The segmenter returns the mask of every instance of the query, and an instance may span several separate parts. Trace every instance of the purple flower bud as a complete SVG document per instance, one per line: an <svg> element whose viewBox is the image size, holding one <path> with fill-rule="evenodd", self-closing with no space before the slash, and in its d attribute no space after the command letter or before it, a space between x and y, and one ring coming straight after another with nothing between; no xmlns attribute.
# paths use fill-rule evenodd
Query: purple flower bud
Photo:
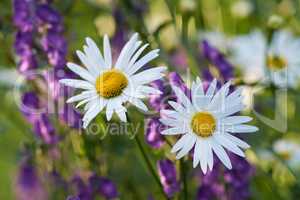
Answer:
<svg viewBox="0 0 300 200"><path fill-rule="evenodd" d="M21 99L21 110L23 114L26 118L28 121L33 122L37 119L39 112L38 110L40 106L40 103L37 95L33 92L27 92L25 93L24 93Z"/></svg>
<svg viewBox="0 0 300 200"><path fill-rule="evenodd" d="M47 144L53 144L57 142L58 140L57 136L56 136L54 127L53 126L50 121L50 120L46 114L44 113L45 114L41 114L41 115L34 123L34 130L37 135Z"/></svg>
<svg viewBox="0 0 300 200"><path fill-rule="evenodd" d="M164 127L163 124L161 124L158 118L150 118L147 123L147 128L145 136L145 139L148 144L154 148L159 148L165 143L164 138L160 133Z"/></svg>
<svg viewBox="0 0 300 200"><path fill-rule="evenodd" d="M163 186L164 190L168 197L172 197L174 194L180 190L180 185L177 179L176 172L176 168L174 164L170 160L166 159L165 159L157 162L157 166L160 178L160 180Z"/></svg>
<svg viewBox="0 0 300 200"><path fill-rule="evenodd" d="M57 11L50 7L50 5L46 4L42 4L38 6L36 10L36 14L40 23L44 24L53 25L51 26L57 25L61 23L61 18L60 14Z"/></svg>
<svg viewBox="0 0 300 200"><path fill-rule="evenodd" d="M32 164L31 165L28 161L24 161L26 162L21 163L20 170L18 175L17 184L17 196L19 200L36 200L47 199L46 194L42 186L37 174L36 170Z"/></svg>
<svg viewBox="0 0 300 200"><path fill-rule="evenodd" d="M65 66L66 61L65 59L67 52L67 44L64 38L60 33L53 31L48 31L48 33L42 38L41 43L42 46L44 50L47 54L49 63L53 66L60 68L66 67Z"/></svg>
<svg viewBox="0 0 300 200"><path fill-rule="evenodd" d="M199 188L197 192L196 199L199 200L209 200L213 199L226 200L225 189L223 185L222 184L218 184L214 183L215 184L208 185L204 185Z"/></svg>
<svg viewBox="0 0 300 200"><path fill-rule="evenodd" d="M152 108L158 112L162 109L163 105L164 104L165 104L164 100L166 93L165 87L164 85L164 81L160 80L156 80L151 83L151 86L161 91L163 93L161 94L155 94L150 95L149 102Z"/></svg>
<svg viewBox="0 0 300 200"><path fill-rule="evenodd" d="M212 46L208 43L209 42L205 40L201 42L200 47L202 49L202 53L205 58L218 69L220 76L221 79L223 79L223 81L227 81L231 79L233 76L233 68L232 66L220 51L216 48ZM210 81L213 79L208 69L206 69L203 71L204 75L204 79L208 81Z"/></svg>
<svg viewBox="0 0 300 200"><path fill-rule="evenodd" d="M100 194L107 199L113 199L117 197L118 195L117 189L115 184L110 180L109 179L104 177L100 177L96 175L94 175L89 178L89 184L93 192Z"/></svg>
<svg viewBox="0 0 300 200"><path fill-rule="evenodd" d="M81 118L82 118L81 114L74 109L73 106L72 106L65 104L61 110L59 112L59 119L63 122L67 124L69 126L73 128L78 129L82 127L82 123Z"/></svg>
<svg viewBox="0 0 300 200"><path fill-rule="evenodd" d="M14 47L17 55L24 57L24 56L28 56L32 55L32 49L33 41L32 32L20 32L20 31L16 33Z"/></svg>
<svg viewBox="0 0 300 200"><path fill-rule="evenodd" d="M13 2L14 16L13 20L15 25L23 32L32 31L33 29L33 22L34 20L32 12L32 7L34 2L31 0L14 0Z"/></svg>
<svg viewBox="0 0 300 200"><path fill-rule="evenodd" d="M68 196L66 200L82 200L77 196Z"/></svg>
<svg viewBox="0 0 300 200"><path fill-rule="evenodd" d="M186 85L181 78L179 74L175 72L170 72L168 76L169 80L171 86L176 86L180 88L185 94L186 96L190 98L191 94L189 89L188 89Z"/></svg>

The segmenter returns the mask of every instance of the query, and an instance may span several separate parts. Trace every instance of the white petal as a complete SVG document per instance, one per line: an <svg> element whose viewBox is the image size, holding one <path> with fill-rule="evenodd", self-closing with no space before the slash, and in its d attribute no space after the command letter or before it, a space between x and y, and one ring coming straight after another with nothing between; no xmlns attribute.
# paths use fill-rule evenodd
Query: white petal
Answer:
<svg viewBox="0 0 300 200"><path fill-rule="evenodd" d="M148 111L148 109L146 105L145 106L144 102L137 98L129 98L129 101L134 105L140 109L144 111Z"/></svg>
<svg viewBox="0 0 300 200"><path fill-rule="evenodd" d="M134 75L129 78L132 80L133 84L146 84L151 82L155 80L157 80L163 77L164 76L163 72L165 72L167 68L165 67L153 67L155 68L148 69Z"/></svg>
<svg viewBox="0 0 300 200"><path fill-rule="evenodd" d="M76 108L80 107L81 105L85 105L84 104L89 102L93 100L97 100L98 98L98 96L92 96L94 97L87 98L79 102L76 106Z"/></svg>
<svg viewBox="0 0 300 200"><path fill-rule="evenodd" d="M216 143L212 143L212 146L213 150L222 163L229 169L232 169L232 166L229 158L227 154L223 148L222 146L215 142Z"/></svg>
<svg viewBox="0 0 300 200"><path fill-rule="evenodd" d="M179 120L176 120L168 118L160 118L159 121L164 124L164 125L173 127L177 127L179 122L177 121Z"/></svg>
<svg viewBox="0 0 300 200"><path fill-rule="evenodd" d="M182 105L176 102L172 101L168 101L168 102L174 109L175 110L181 114L184 114L188 112Z"/></svg>
<svg viewBox="0 0 300 200"><path fill-rule="evenodd" d="M197 77L196 81L192 83L191 94L192 92L192 102L195 107L196 105L196 109L201 109L202 107L202 99L205 97L202 83L199 77Z"/></svg>
<svg viewBox="0 0 300 200"><path fill-rule="evenodd" d="M155 50L153 50L148 53L144 56L131 67L128 69L127 74L130 75L134 74L136 72L142 67L149 62L157 57L158 57L159 53L158 55L159 50L157 49Z"/></svg>
<svg viewBox="0 0 300 200"><path fill-rule="evenodd" d="M66 102L68 103L72 103L78 101L80 101L84 99L93 97L97 95L96 91L85 91L79 94L69 98Z"/></svg>
<svg viewBox="0 0 300 200"><path fill-rule="evenodd" d="M92 83L94 83L97 77L94 77L93 74L91 74L86 70L78 65L77 65L73 63L67 63L67 67L72 71L84 79Z"/></svg>
<svg viewBox="0 0 300 200"><path fill-rule="evenodd" d="M245 155L243 151L234 143L230 140L226 138L223 134L217 134L219 133L215 134L213 135L215 136L213 136L216 141L217 142L222 146L228 150L242 157L245 157Z"/></svg>
<svg viewBox="0 0 300 200"><path fill-rule="evenodd" d="M96 60L94 61L100 65L100 67L105 67L105 64L104 59L99 49L96 44L91 38L87 37L86 40L86 42L91 50L92 50L94 59Z"/></svg>
<svg viewBox="0 0 300 200"><path fill-rule="evenodd" d="M225 104L225 100L227 95L229 91L230 84L231 84L229 80L227 83L223 85L221 89L216 93L208 106L208 108L207 109L211 111L220 111L224 110L226 105Z"/></svg>
<svg viewBox="0 0 300 200"><path fill-rule="evenodd" d="M136 42L138 38L138 34L136 32L124 46L122 49L120 54L115 65L116 69L121 69L125 67L128 63L127 63L130 58L131 55L130 54L131 50L133 49Z"/></svg>
<svg viewBox="0 0 300 200"><path fill-rule="evenodd" d="M208 97L210 103L210 101L213 97L215 92L215 91L217 83L217 81L215 78L210 84L208 88L206 93L206 97Z"/></svg>
<svg viewBox="0 0 300 200"><path fill-rule="evenodd" d="M141 85L142 86L138 86L137 90L139 90L144 93L148 95L148 94L159 95L163 93L159 90L155 88L149 86Z"/></svg>
<svg viewBox="0 0 300 200"><path fill-rule="evenodd" d="M191 103L189 99L184 93L182 90L175 86L172 86L173 91L175 92L176 96L180 102L184 105L187 110L192 111L194 110ZM190 109L192 110L189 110Z"/></svg>
<svg viewBox="0 0 300 200"><path fill-rule="evenodd" d="M246 149L250 147L247 143L236 137L230 134L225 132L226 133L223 133L225 137L226 137L233 142L238 146L244 149Z"/></svg>
<svg viewBox="0 0 300 200"><path fill-rule="evenodd" d="M126 122L127 122L126 112L126 108L122 106L122 108L118 108L116 111L116 112L118 116L121 120L121 121Z"/></svg>
<svg viewBox="0 0 300 200"><path fill-rule="evenodd" d="M62 85L63 84L70 87L84 89L90 90L94 90L95 89L94 84L93 86L90 82L76 79L62 79L59 81Z"/></svg>
<svg viewBox="0 0 300 200"><path fill-rule="evenodd" d="M165 130L160 133L163 135L174 135L183 134L187 132L187 130L183 127L177 127L173 128L170 128Z"/></svg>
<svg viewBox="0 0 300 200"><path fill-rule="evenodd" d="M191 134L186 134L182 136L175 144L172 148L171 151L171 153L174 153L178 151L183 148L184 144L185 146L186 141L188 141L191 136L189 135Z"/></svg>
<svg viewBox="0 0 300 200"><path fill-rule="evenodd" d="M86 113L83 118L83 128L86 129L89 124L102 110L105 106L105 104L104 103L100 104L99 103L95 104L89 108L89 109Z"/></svg>
<svg viewBox="0 0 300 200"><path fill-rule="evenodd" d="M247 133L254 132L258 131L258 128L254 126L248 125L235 125L231 126L227 128L226 129L227 132L236 133Z"/></svg>
<svg viewBox="0 0 300 200"><path fill-rule="evenodd" d="M149 44L146 44L142 46L133 56L130 60L130 61L127 68L126 67L126 72L127 74L128 70L132 68L132 66L136 61L141 54Z"/></svg>
<svg viewBox="0 0 300 200"><path fill-rule="evenodd" d="M202 141L197 140L195 145L193 159L193 168L195 168L198 164L200 162L201 154L203 153L201 149L203 146L201 144Z"/></svg>
<svg viewBox="0 0 300 200"><path fill-rule="evenodd" d="M211 170L213 169L213 162L214 164L213 156L213 152L211 142L211 140L209 139L206 140L207 146L206 144L207 148L207 160L210 171Z"/></svg>
<svg viewBox="0 0 300 200"><path fill-rule="evenodd" d="M197 153L199 154L200 164L201 170L202 170L205 175L207 171L208 159L208 152L207 154L208 149L207 142L206 144L205 140L199 139L198 140L196 144L195 148L197 148Z"/></svg>
<svg viewBox="0 0 300 200"><path fill-rule="evenodd" d="M252 120L252 118L247 116L229 116L231 117L227 117L221 120L221 123L226 124L234 125L239 124L246 123Z"/></svg>
<svg viewBox="0 0 300 200"><path fill-rule="evenodd" d="M179 152L176 156L176 159L179 159L186 155L193 147L195 143L197 138L192 134L189 134L190 136L185 142L184 146Z"/></svg>
<svg viewBox="0 0 300 200"><path fill-rule="evenodd" d="M105 35L104 38L104 55L105 65L107 68L111 68L112 66L112 58L110 44L109 39L107 35Z"/></svg>
<svg viewBox="0 0 300 200"><path fill-rule="evenodd" d="M95 70L93 66L93 62L92 64L91 62L86 55L82 52L78 50L77 49L76 53L82 63L88 70L91 74L95 74L98 72L96 71Z"/></svg>

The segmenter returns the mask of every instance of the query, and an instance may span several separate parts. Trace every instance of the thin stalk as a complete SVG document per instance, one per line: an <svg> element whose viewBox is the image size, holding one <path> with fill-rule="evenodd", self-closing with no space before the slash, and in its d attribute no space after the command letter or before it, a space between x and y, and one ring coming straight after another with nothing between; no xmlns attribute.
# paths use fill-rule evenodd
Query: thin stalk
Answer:
<svg viewBox="0 0 300 200"><path fill-rule="evenodd" d="M165 199L169 200L169 199L165 193L163 187L157 174L154 167L153 166L150 160L150 159L147 154L145 148L144 148L140 139L138 135L137 134L134 138L139 150L141 153L143 159L152 176L159 187L162 194L165 198ZM127 114L128 123L132 122L131 121L128 115Z"/></svg>
<svg viewBox="0 0 300 200"><path fill-rule="evenodd" d="M169 199L166 195L163 189L163 187L160 181L158 176L155 171L154 167L153 167L149 158L147 155L145 150L141 143L141 142L138 136L136 136L135 139L136 142L143 158L151 174L155 180L157 184L158 184L162 194L164 195L165 199Z"/></svg>
<svg viewBox="0 0 300 200"><path fill-rule="evenodd" d="M187 186L186 173L185 164L183 160L181 158L180 163L180 172L181 180L183 183L183 199L186 200L188 199L188 192L187 188L188 190Z"/></svg>

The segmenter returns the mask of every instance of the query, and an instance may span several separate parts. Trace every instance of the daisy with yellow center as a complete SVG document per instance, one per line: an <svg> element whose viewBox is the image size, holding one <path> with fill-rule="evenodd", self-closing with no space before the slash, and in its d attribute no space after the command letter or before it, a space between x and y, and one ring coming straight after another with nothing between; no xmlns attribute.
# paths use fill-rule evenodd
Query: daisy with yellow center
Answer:
<svg viewBox="0 0 300 200"><path fill-rule="evenodd" d="M225 150L226 149L240 156L245 156L241 149L249 148L249 145L232 134L237 133L245 133L258 131L257 127L244 124L252 120L249 116L234 116L232 115L240 111L245 107L242 103L241 90L239 89L229 94L230 82L226 83L220 90L216 92L216 85L217 81L215 80L210 84L206 92L200 79L192 83L191 92L191 100L186 96L182 90L174 86L173 89L179 102L169 101L169 103L173 109L169 110L161 110L163 117L159 120L169 128L161 132L164 135L182 135L181 137L173 147L171 152L177 152L176 158L179 159L186 155L194 146L193 166L196 167L199 163L204 174L208 168L212 171L213 165L213 152L227 168L231 169L232 167L230 160Z"/></svg>
<svg viewBox="0 0 300 200"><path fill-rule="evenodd" d="M247 35L237 37L233 42L233 56L232 61L243 69L244 73L244 78L246 82L260 81L264 79L268 82L271 82L280 87L295 87L298 85L300 77L300 59L299 55L300 47L300 39L293 36L292 33L286 30L281 30L275 32L269 45L266 38L261 31L255 31Z"/></svg>
<svg viewBox="0 0 300 200"><path fill-rule="evenodd" d="M87 128L88 124L106 107L106 117L108 121L112 118L113 113L116 113L121 120L126 122L126 112L125 103L129 102L142 110L147 111L147 108L141 99L153 94L160 94L160 91L148 85L152 81L162 78L167 67L157 67L141 70L143 66L158 56L159 50L153 50L139 58L140 56L148 45L148 44L141 46L142 42L138 40L138 34L134 34L123 48L115 64L112 63L112 57L110 45L108 37L105 34L103 42L104 46L103 51L103 55L93 40L89 38L86 38L86 44L83 48L84 51L77 51L78 56L85 68L73 63L68 63L67 67L83 79L63 79L59 82L67 86L85 90L78 94L72 97L67 100L68 103L78 102L77 107L85 104L84 109L85 113L83 119L83 127Z"/></svg>

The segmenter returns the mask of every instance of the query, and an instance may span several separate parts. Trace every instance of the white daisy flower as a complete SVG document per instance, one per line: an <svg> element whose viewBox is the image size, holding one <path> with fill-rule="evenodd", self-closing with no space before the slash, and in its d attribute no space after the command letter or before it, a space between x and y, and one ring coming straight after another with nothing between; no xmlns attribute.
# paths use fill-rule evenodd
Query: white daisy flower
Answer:
<svg viewBox="0 0 300 200"><path fill-rule="evenodd" d="M84 45L84 52L78 51L76 53L85 67L85 68L73 63L67 63L68 68L80 76L84 80L74 79L63 79L59 82L71 87L78 88L84 90L79 94L68 99L67 103L79 102L76 107L85 104L84 110L85 112L83 119L83 127L87 128L88 124L106 107L106 117L108 121L112 118L114 111L122 121L126 123L126 110L124 103L129 102L142 110L147 111L147 108L141 99L146 97L150 94L160 94L160 91L147 85L147 84L162 77L166 67L155 67L141 71L141 68L146 64L158 56L158 49L149 52L139 59L140 56L148 45L147 43L141 47L142 42L138 40L138 35L136 32L130 39L123 48L115 64L112 61L112 56L110 44L106 34L103 42L104 46L103 51L104 57L93 40L89 38L86 38L86 45Z"/></svg>
<svg viewBox="0 0 300 200"><path fill-rule="evenodd" d="M228 169L232 168L230 160L224 148L240 156L245 156L241 149L249 148L249 145L240 139L230 133L243 133L254 132L258 130L258 127L243 124L252 120L252 118L245 116L233 116L233 114L240 111L245 107L242 103L241 88L229 94L230 82L227 82L220 90L216 92L216 86L217 82L215 79L210 85L205 93L203 84L198 77L192 84L191 89L191 100L177 87L174 86L173 89L180 103L169 101L173 110L162 110L162 116L164 117L159 120L169 128L161 132L164 135L182 135L181 137L173 147L171 152L178 152L175 158L179 159L186 155L194 146L193 167L196 167L199 163L204 174L207 172L207 166L211 171L213 167L213 151L221 161Z"/></svg>
<svg viewBox="0 0 300 200"><path fill-rule="evenodd" d="M233 62L241 66L244 71L244 77L246 82L253 82L261 80L268 77L267 81L272 81L276 85L280 87L284 87L288 86L293 87L297 86L300 76L300 57L297 55L300 50L300 39L296 39L290 32L282 30L275 32L271 41L270 45L268 45L267 40L260 31L255 31L245 36L240 36L233 41Z"/></svg>
<svg viewBox="0 0 300 200"><path fill-rule="evenodd" d="M295 142L290 140L280 139L281 140L277 140L273 145L273 148L275 152L281 156L286 162L287 160L288 165L292 167L292 168L296 168L300 166L300 146L299 144Z"/></svg>

